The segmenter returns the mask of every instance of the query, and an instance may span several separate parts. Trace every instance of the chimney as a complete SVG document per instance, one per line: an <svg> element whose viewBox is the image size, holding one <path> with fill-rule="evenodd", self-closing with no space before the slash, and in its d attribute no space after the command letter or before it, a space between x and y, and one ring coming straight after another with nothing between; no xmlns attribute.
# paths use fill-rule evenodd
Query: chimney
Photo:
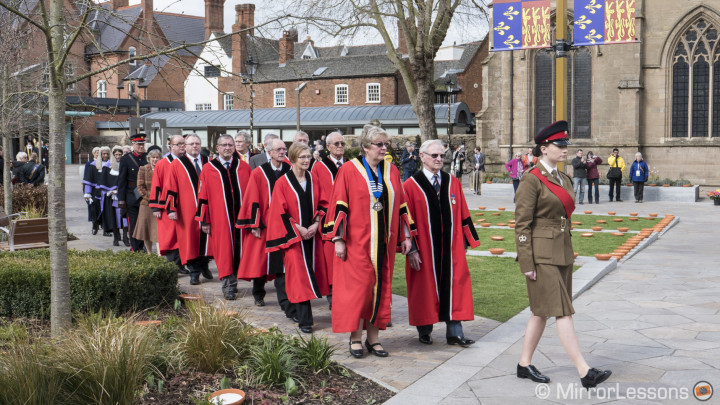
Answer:
<svg viewBox="0 0 720 405"><path fill-rule="evenodd" d="M232 72L236 74L246 74L246 68L244 64L247 58L247 51L246 38L248 34L248 31L237 32L248 27L243 24L243 19L244 5L239 4L235 6L236 14L235 24L232 27L232 32L235 33L232 37Z"/></svg>
<svg viewBox="0 0 720 405"><path fill-rule="evenodd" d="M110 9L114 11L122 7L127 7L130 1L126 0L110 0Z"/></svg>
<svg viewBox="0 0 720 405"><path fill-rule="evenodd" d="M312 37L308 35L304 41L302 42L305 44L309 44L313 46L314 48L314 41L310 38Z"/></svg>
<svg viewBox="0 0 720 405"><path fill-rule="evenodd" d="M209 39L211 32L223 32L223 22L224 14L223 12L225 0L205 0L205 39Z"/></svg>
<svg viewBox="0 0 720 405"><path fill-rule="evenodd" d="M281 65L287 63L287 61L294 59L294 34L290 31L284 31L282 39L280 39L279 44L279 62ZM295 35L297 34L295 31Z"/></svg>
<svg viewBox="0 0 720 405"><path fill-rule="evenodd" d="M254 36L254 18L255 4L241 4L236 6L236 15L237 19L236 22L238 22L246 28L250 28L246 35Z"/></svg>
<svg viewBox="0 0 720 405"><path fill-rule="evenodd" d="M153 0L141 0L142 16L142 23L140 37L138 41L141 45L141 49L138 51L146 55L153 46L153 40L152 29L154 12L153 11Z"/></svg>
<svg viewBox="0 0 720 405"><path fill-rule="evenodd" d="M401 24L400 20L397 21L398 37L398 45L397 52L401 54L402 55L406 55L409 53L407 43L403 29L403 25Z"/></svg>

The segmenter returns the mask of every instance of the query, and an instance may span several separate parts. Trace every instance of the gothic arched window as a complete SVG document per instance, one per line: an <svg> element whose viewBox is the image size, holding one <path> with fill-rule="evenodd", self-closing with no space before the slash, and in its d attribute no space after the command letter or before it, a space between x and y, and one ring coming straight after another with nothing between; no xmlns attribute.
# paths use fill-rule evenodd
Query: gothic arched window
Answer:
<svg viewBox="0 0 720 405"><path fill-rule="evenodd" d="M720 51L717 28L703 19L699 19L683 34L675 49L672 59L672 137L720 137Z"/></svg>

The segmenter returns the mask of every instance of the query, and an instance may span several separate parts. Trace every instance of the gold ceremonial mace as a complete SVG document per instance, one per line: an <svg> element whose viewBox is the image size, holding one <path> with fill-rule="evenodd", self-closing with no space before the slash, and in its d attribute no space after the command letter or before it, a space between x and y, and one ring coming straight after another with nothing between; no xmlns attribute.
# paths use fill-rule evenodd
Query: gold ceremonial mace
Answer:
<svg viewBox="0 0 720 405"><path fill-rule="evenodd" d="M563 51L563 56L559 56L556 49L556 116L555 121L567 120L567 60L566 53ZM556 0L556 44L561 44L567 42L567 13L566 0ZM564 162L558 164L558 170L565 172Z"/></svg>

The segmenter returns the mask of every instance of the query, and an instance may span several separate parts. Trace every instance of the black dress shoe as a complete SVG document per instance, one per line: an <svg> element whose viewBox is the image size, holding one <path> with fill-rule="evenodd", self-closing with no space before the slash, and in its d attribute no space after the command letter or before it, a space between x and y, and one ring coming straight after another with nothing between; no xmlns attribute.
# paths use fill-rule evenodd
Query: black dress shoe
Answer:
<svg viewBox="0 0 720 405"><path fill-rule="evenodd" d="M194 274L190 274L190 285L200 285L199 274L196 273Z"/></svg>
<svg viewBox="0 0 720 405"><path fill-rule="evenodd" d="M612 371L608 370L601 370L594 368L590 368L587 373L586 376L581 378L581 383L583 387L587 389L595 387L606 380L612 375Z"/></svg>
<svg viewBox="0 0 720 405"><path fill-rule="evenodd" d="M236 300L236 293L234 292L227 292L225 295L225 299L228 300Z"/></svg>
<svg viewBox="0 0 720 405"><path fill-rule="evenodd" d="M108 237L114 236L113 235L113 233L111 232L104 231L103 234L103 236Z"/></svg>
<svg viewBox="0 0 720 405"><path fill-rule="evenodd" d="M447 337L447 344L450 345L459 345L463 347L467 347L475 343L475 341L467 338L463 336L455 336L451 337Z"/></svg>
<svg viewBox="0 0 720 405"><path fill-rule="evenodd" d="M97 228L93 228L92 231L92 235L96 235L98 233L98 229Z"/></svg>
<svg viewBox="0 0 720 405"><path fill-rule="evenodd" d="M190 274L190 271L184 266L180 266L178 269L178 273L181 274Z"/></svg>
<svg viewBox="0 0 720 405"><path fill-rule="evenodd" d="M535 382L542 383L546 383L546 384L550 382L550 378L544 375L540 372L532 365L528 365L527 367L523 367L518 364L517 366L517 370L516 374L518 378L528 378Z"/></svg>
<svg viewBox="0 0 720 405"><path fill-rule="evenodd" d="M260 307L264 307L265 305L264 299L260 298L261 299L255 299L254 304L256 306Z"/></svg>
<svg viewBox="0 0 720 405"><path fill-rule="evenodd" d="M203 277L209 280L211 280L213 279L213 275L211 271L207 268L203 268L201 271Z"/></svg>
<svg viewBox="0 0 720 405"><path fill-rule="evenodd" d="M349 344L349 350L351 355L356 358L362 358L364 354L364 351L362 347L362 343L361 341L350 341ZM361 349L353 349L351 345L356 344L361 345Z"/></svg>
<svg viewBox="0 0 720 405"><path fill-rule="evenodd" d="M119 242L118 240L114 240L113 242L113 246L120 246Z"/></svg>
<svg viewBox="0 0 720 405"><path fill-rule="evenodd" d="M293 315L294 316L287 317L289 318L295 323L299 323L299 318L298 320L297 316Z"/></svg>
<svg viewBox="0 0 720 405"><path fill-rule="evenodd" d="M300 326L299 329L304 333L308 333L308 334L312 333L312 327L310 326Z"/></svg>
<svg viewBox="0 0 720 405"><path fill-rule="evenodd" d="M617 199L616 202L623 202L623 200L619 199Z"/></svg>
<svg viewBox="0 0 720 405"><path fill-rule="evenodd" d="M431 345L433 342L433 341L430 335L420 335L419 338L419 342L423 344Z"/></svg>
<svg viewBox="0 0 720 405"><path fill-rule="evenodd" d="M379 343L370 344L368 340L365 341L365 345L367 348L369 353L371 353L379 357L388 357L389 353L387 351L383 350L375 349L375 346L383 346L378 342Z"/></svg>

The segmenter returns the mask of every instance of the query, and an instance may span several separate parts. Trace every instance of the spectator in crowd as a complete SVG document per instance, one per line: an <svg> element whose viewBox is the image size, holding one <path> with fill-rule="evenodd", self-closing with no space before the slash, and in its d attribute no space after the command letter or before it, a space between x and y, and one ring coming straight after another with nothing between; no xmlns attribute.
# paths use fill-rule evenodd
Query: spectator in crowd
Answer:
<svg viewBox="0 0 720 405"><path fill-rule="evenodd" d="M593 199L593 186L594 188L595 204L599 204L599 172L597 166L601 164L603 161L599 156L595 156L592 151L589 151L586 157L587 167L588 195L588 203L592 205Z"/></svg>
<svg viewBox="0 0 720 405"><path fill-rule="evenodd" d="M465 145L461 143L456 149L453 155L452 161L452 165L454 172L455 177L461 180L464 168L464 163L466 158L465 151Z"/></svg>
<svg viewBox="0 0 720 405"><path fill-rule="evenodd" d="M415 144L408 141L405 146L405 150L403 151L401 159L402 163L403 170L402 181L404 182L414 174L420 162L418 153L415 149Z"/></svg>
<svg viewBox="0 0 720 405"><path fill-rule="evenodd" d="M13 184L22 183L24 182L22 173L24 165L28 162L28 154L25 152L18 152L16 155L16 160L12 162L11 168L13 180L12 179Z"/></svg>
<svg viewBox="0 0 720 405"><path fill-rule="evenodd" d="M41 155L40 153L41 159L41 163L45 166L46 172L46 174L49 167L49 143L48 141L44 141L41 150Z"/></svg>
<svg viewBox="0 0 720 405"><path fill-rule="evenodd" d="M36 153L32 153L29 158L22 167L19 171L20 177L19 181L25 184L36 186L40 185L44 183L45 173L45 169L43 165L38 162L38 156Z"/></svg>
<svg viewBox="0 0 720 405"><path fill-rule="evenodd" d="M621 195L622 176L625 170L625 163L623 158L619 156L619 152L618 148L614 148L611 155L608 159L608 164L610 168L608 172L609 186L609 199L611 203L614 196L617 202L622 202Z"/></svg>
<svg viewBox="0 0 720 405"><path fill-rule="evenodd" d="M581 148L576 151L576 156L571 163L573 167L573 185L575 192L575 201L580 205L584 204L585 187L587 186L587 161Z"/></svg>
<svg viewBox="0 0 720 405"><path fill-rule="evenodd" d="M505 167L512 181L514 189L514 194L516 194L520 181L522 176L525 171L525 167L522 160L521 153L516 151L515 158L506 163Z"/></svg>
<svg viewBox="0 0 720 405"><path fill-rule="evenodd" d="M473 192L477 195L481 195L481 187L484 179L485 167L485 154L481 152L481 148L477 145L474 150L473 159L473 177L472 184Z"/></svg>
<svg viewBox="0 0 720 405"><path fill-rule="evenodd" d="M534 156L533 153L533 148L529 147L526 153L522 155L522 163L526 170L524 171L528 171L537 165L538 159L538 157Z"/></svg>
<svg viewBox="0 0 720 405"><path fill-rule="evenodd" d="M442 170L448 173L452 174L452 170L453 152L451 151L448 143L444 142L444 149L443 166Z"/></svg>
<svg viewBox="0 0 720 405"><path fill-rule="evenodd" d="M648 179L649 173L649 169L640 152L635 153L635 159L630 167L630 178L633 183L635 200L636 203L643 203L643 198L644 186Z"/></svg>

